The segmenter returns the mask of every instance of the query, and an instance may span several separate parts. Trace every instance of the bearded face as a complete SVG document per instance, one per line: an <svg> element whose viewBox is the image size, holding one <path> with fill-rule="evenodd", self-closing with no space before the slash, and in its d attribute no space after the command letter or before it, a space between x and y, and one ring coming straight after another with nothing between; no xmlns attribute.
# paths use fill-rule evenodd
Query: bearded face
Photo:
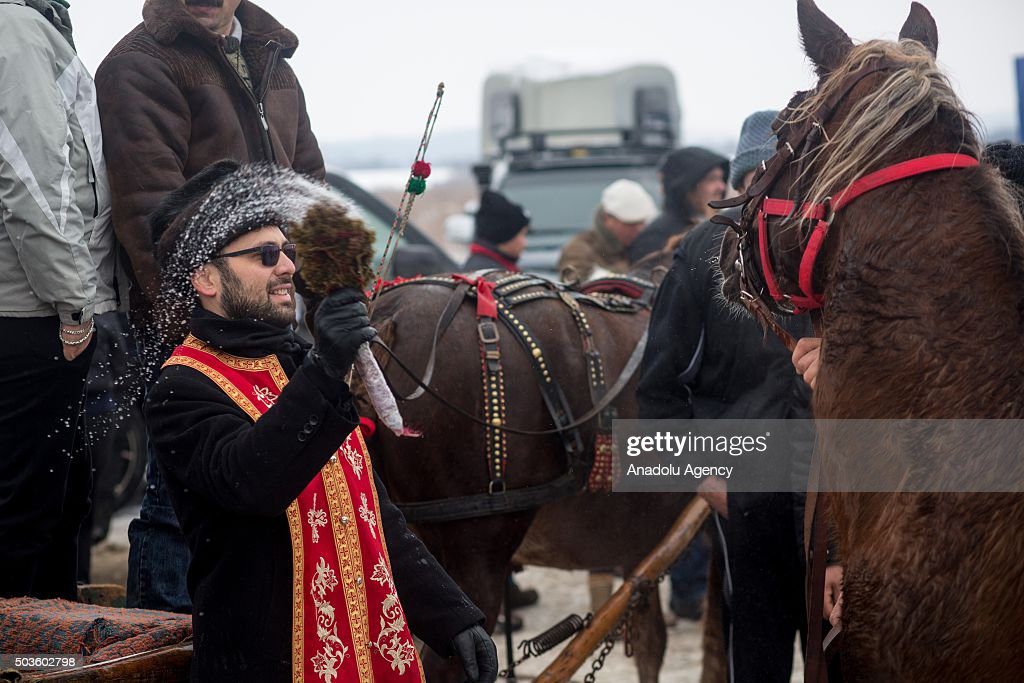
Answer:
<svg viewBox="0 0 1024 683"><path fill-rule="evenodd" d="M295 288L292 280L297 267L288 254L295 255L282 230L276 226L267 226L244 234L229 243L193 274L192 283L203 307L227 319L256 319L282 327L288 327L295 322Z"/></svg>
<svg viewBox="0 0 1024 683"><path fill-rule="evenodd" d="M295 320L295 310L294 287L291 275L273 277L264 284L258 281L245 283L232 272L229 265L225 264L218 267L222 281L221 303L225 316L230 319L257 319L282 328L292 325Z"/></svg>

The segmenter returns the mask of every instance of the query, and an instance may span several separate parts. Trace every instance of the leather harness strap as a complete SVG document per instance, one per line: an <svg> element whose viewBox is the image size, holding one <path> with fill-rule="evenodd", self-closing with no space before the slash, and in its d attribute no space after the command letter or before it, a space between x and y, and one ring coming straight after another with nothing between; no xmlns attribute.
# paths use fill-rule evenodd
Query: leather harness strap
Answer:
<svg viewBox="0 0 1024 683"><path fill-rule="evenodd" d="M504 375L501 361L500 338L498 321L498 304L494 295L495 283L481 276L474 279L463 275L453 275L453 279L462 284L469 284L476 292L477 333L481 356L484 420L487 425L485 429L485 450L489 475L488 494L505 492L505 471L507 464L507 435L500 428L505 424L506 412Z"/></svg>
<svg viewBox="0 0 1024 683"><path fill-rule="evenodd" d="M525 511L574 494L580 490L574 474L567 472L554 480L543 484L491 493L482 493L443 499L397 504L408 522L421 524L444 522Z"/></svg>
<svg viewBox="0 0 1024 683"><path fill-rule="evenodd" d="M528 430L504 425L500 429L509 433L527 436L550 436L566 430L581 427L599 415L621 392L639 367L647 341L646 329L616 381L601 400L582 415L564 427L541 430ZM482 419L448 400L434 389L424 384L406 364L388 347L379 338L375 338L370 343L381 347L399 367L407 375L418 385L425 388L425 392L450 409L474 423L486 427L487 423Z"/></svg>
<svg viewBox="0 0 1024 683"><path fill-rule="evenodd" d="M586 486L591 492L599 491L610 492L614 486L613 474L612 423L618 413L613 405L608 404L601 412L598 418L593 459L586 461L587 467ZM598 404L607 391L603 358L594 341L593 335L588 319L578 302L565 292L560 292L561 298L571 313L580 336L583 353L587 363L588 384L592 403Z"/></svg>
<svg viewBox="0 0 1024 683"><path fill-rule="evenodd" d="M509 308L500 302L498 308L502 318L512 332L513 337L525 351L537 378L540 392L560 438L567 458L567 470L578 477L586 475L580 472L587 469L583 458L584 454L583 442L578 426L572 426L575 422L570 405L561 387L550 371L543 351L529 330Z"/></svg>
<svg viewBox="0 0 1024 683"><path fill-rule="evenodd" d="M459 282L450 297L438 320L432 339L432 344L423 378L423 383L429 386L433 373L439 340L454 319L470 287L469 282ZM419 386L409 395L402 400L414 400L420 397L425 391L423 386Z"/></svg>

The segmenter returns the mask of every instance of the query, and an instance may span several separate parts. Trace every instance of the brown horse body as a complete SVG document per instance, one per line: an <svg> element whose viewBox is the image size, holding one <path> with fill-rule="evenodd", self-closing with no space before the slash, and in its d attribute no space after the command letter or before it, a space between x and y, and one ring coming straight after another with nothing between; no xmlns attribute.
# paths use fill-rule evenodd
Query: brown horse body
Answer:
<svg viewBox="0 0 1024 683"><path fill-rule="evenodd" d="M416 525L416 529L434 555L487 616L486 629L493 630L502 600L504 581L516 554L516 562L567 569L633 568L661 539L688 501L688 495L582 493L527 511L457 521ZM398 403L407 425L423 433L421 438L398 438L381 427L369 446L394 501L404 503L480 494L489 488L484 428L428 395ZM424 372L435 327L452 294L452 288L436 284L411 284L384 291L376 306L372 321L394 354L416 372ZM514 311L537 341L557 382L563 387L574 416L581 416L594 405L587 387L587 368L579 332L563 302L546 298L517 306ZM483 391L474 300L466 299L440 339L431 385L436 392L473 415L483 416ZM508 426L528 431L553 428L528 357L501 325L500 351L505 381ZM550 482L565 472L565 454L559 436L526 436L509 433L506 477L509 490ZM648 324L649 310L620 314L584 305L597 347L601 352L609 388L618 377ZM664 653L666 636L659 600L652 598L634 619L634 647L641 682L656 682ZM377 355L397 395L409 395L417 385L378 349ZM431 681L462 681L458 667L431 655L424 661ZM613 402L620 418L636 418L635 377ZM596 419L581 427L581 436L588 452L593 450Z"/></svg>
<svg viewBox="0 0 1024 683"><path fill-rule="evenodd" d="M837 213L815 271L816 287L826 298L821 314L822 356L812 405L817 419L1024 418L1024 346L1021 342L1024 306L1024 240L1019 213L997 171L984 164L970 168L929 173L876 189ZM842 665L844 681L1018 680L1024 667L1024 633L1016 624L1024 610L1024 495L980 493L844 493L828 494L844 573ZM810 0L799 0L800 24L806 50L823 76L818 90L828 89L830 77L873 53L930 76L915 84L923 92L938 83L923 45L934 55L937 40L931 16L916 2L901 36L918 42L853 44ZM965 111L949 106L951 94L936 93L931 103L926 96L919 106L935 105L932 113L914 108L888 128L893 135L912 120L922 124L899 145L857 171L860 176L895 163L924 155L953 152L980 155L980 147ZM892 97L896 77L910 77L899 68L870 75L853 88L825 124L825 140L836 143L857 124L871 98ZM810 162L797 158L774 184L770 196L811 199L799 191L843 159L825 144ZM801 246L796 229L774 229L769 248L782 291L795 293ZM949 446L935 458L963 474L993 467L984 448L966 452ZM835 457L850 446L826 441L817 449L825 476L841 482L856 458ZM800 94L780 116L780 140L807 98ZM735 239L721 260L727 286L735 281ZM1024 457L1006 476L1020 481Z"/></svg>

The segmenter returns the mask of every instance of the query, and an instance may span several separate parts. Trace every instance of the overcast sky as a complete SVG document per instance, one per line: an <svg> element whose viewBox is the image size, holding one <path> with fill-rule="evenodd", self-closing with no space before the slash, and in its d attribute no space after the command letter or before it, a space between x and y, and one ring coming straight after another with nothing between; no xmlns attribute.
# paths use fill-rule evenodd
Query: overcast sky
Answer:
<svg viewBox="0 0 1024 683"><path fill-rule="evenodd" d="M528 63L547 70L595 71L638 63L664 63L675 72L683 110L683 138L688 143L735 138L743 118L752 110L782 107L794 91L813 83L810 66L799 48L795 0L586 0L521 0L501 3L463 0L408 1L404 0L263 0L258 3L299 36L300 46L291 62L304 87L315 132L322 142L349 141L384 136L419 136L438 81L445 81L447 90L437 129L453 131L479 128L481 86L488 73ZM939 58L968 106L992 129L1015 128L1017 102L1013 58L1024 55L1024 0L926 0L939 29ZM142 0L71 0L75 37L83 61L92 72L115 42L141 20ZM896 37L911 4L903 0L819 0L819 6L856 40Z"/></svg>

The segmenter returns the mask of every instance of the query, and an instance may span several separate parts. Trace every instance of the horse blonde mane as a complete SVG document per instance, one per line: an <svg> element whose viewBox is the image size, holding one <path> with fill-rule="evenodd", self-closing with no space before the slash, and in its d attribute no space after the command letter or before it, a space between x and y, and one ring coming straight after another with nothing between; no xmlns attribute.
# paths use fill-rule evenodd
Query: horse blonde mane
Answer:
<svg viewBox="0 0 1024 683"><path fill-rule="evenodd" d="M903 67L893 71L875 92L857 101L840 127L819 146L819 152L794 182L799 184L805 176L811 179L808 197L815 204L845 187L859 177L878 168L883 159L890 158L921 130L935 123L941 110L957 113L964 126L959 149L943 150L964 153L981 159L981 152L975 119L964 107L944 73L940 71L931 53L920 43L914 40L892 41L873 40L854 47L844 64L830 74L817 91L791 110L787 123L794 123L812 118L826 100L845 84L849 76L871 61L888 59Z"/></svg>

